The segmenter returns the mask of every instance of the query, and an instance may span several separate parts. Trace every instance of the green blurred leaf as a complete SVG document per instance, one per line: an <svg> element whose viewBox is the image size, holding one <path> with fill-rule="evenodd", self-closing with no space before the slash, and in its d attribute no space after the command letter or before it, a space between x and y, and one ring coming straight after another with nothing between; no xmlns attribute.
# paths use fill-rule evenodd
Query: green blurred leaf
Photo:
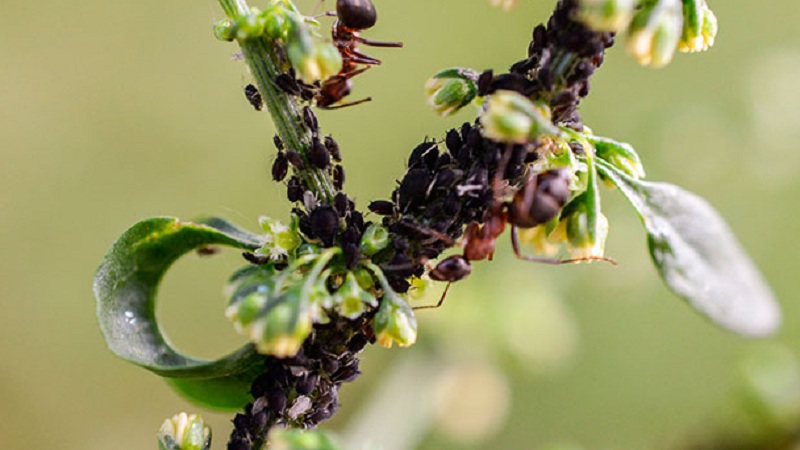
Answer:
<svg viewBox="0 0 800 450"><path fill-rule="evenodd" d="M120 357L171 380L170 384L191 400L204 406L218 408L239 408L247 403L250 383L258 374L258 367L263 358L249 345L214 361L198 359L182 354L172 347L160 330L155 314L155 299L158 286L168 268L181 256L195 249L211 245L223 245L243 249L255 249L262 244L258 236L239 229L224 220L214 218L193 222L182 222L174 218L161 217L144 220L134 225L119 237L101 263L94 280L94 291L97 302L97 317L108 347Z"/></svg>
<svg viewBox="0 0 800 450"><path fill-rule="evenodd" d="M779 327L781 320L780 309L770 289L724 220L713 207L700 197L671 184L636 180L604 161L596 160L598 170L618 187L637 211L646 229L651 256L666 285L700 312L722 327L741 334L756 337L772 334Z"/></svg>
<svg viewBox="0 0 800 450"><path fill-rule="evenodd" d="M284 429L277 428L270 432L269 439L269 448L273 450L343 450L343 448L330 434L320 430L310 430Z"/></svg>

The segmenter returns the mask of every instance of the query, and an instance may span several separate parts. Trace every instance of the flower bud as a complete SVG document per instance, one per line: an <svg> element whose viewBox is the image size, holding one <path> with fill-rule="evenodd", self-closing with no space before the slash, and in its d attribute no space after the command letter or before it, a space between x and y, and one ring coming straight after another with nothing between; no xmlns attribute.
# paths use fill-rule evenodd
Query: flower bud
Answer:
<svg viewBox="0 0 800 450"><path fill-rule="evenodd" d="M599 158L609 163L626 174L635 179L639 179L645 176L644 168L638 155L630 144L617 142L607 138L594 136L587 136L587 138L595 148L595 155Z"/></svg>
<svg viewBox="0 0 800 450"><path fill-rule="evenodd" d="M565 229L567 240L567 248L571 258L589 260L602 258L604 254L605 244L608 233L608 220L599 210L599 201L587 191L572 201L565 209L562 219Z"/></svg>
<svg viewBox="0 0 800 450"><path fill-rule="evenodd" d="M593 30L600 32L617 32L626 27L630 21L636 4L636 0L580 0L579 8L577 12L577 19Z"/></svg>
<svg viewBox="0 0 800 450"><path fill-rule="evenodd" d="M236 36L236 28L233 22L229 19L223 19L218 22L214 25L213 30L215 38L220 40L229 42L234 40Z"/></svg>
<svg viewBox="0 0 800 450"><path fill-rule="evenodd" d="M355 319L367 312L369 308L378 306L378 300L370 293L360 287L356 278L352 272L348 272L345 281L333 296L333 304L338 314L349 319Z"/></svg>
<svg viewBox="0 0 800 450"><path fill-rule="evenodd" d="M500 90L488 97L486 111L480 116L480 122L485 136L498 142L522 144L536 139L541 136L559 134L558 130L552 123L550 110L547 105L533 102L524 96L514 91Z"/></svg>
<svg viewBox="0 0 800 450"><path fill-rule="evenodd" d="M535 254L551 257L557 254L566 239L564 234L558 232L559 228L552 226L548 223L530 228L518 230L520 243L529 246Z"/></svg>
<svg viewBox="0 0 800 450"><path fill-rule="evenodd" d="M236 24L236 38L241 41L249 39L254 39L262 36L264 32L265 21L259 10L255 8L251 8L251 12L238 18Z"/></svg>
<svg viewBox="0 0 800 450"><path fill-rule="evenodd" d="M695 52L704 51L713 46L717 31L717 21L716 17L707 4L705 0L683 0L683 32L678 47L681 52Z"/></svg>
<svg viewBox="0 0 800 450"><path fill-rule="evenodd" d="M294 286L282 293L280 297L271 300L257 320L251 323L247 330L250 341L254 343L258 352L267 355L272 355L279 358L291 357L297 354L303 343L310 333L312 328L312 320L307 303L301 297L301 286Z"/></svg>
<svg viewBox="0 0 800 450"><path fill-rule="evenodd" d="M425 85L425 89L429 104L432 106L435 112L442 116L447 116L467 105L477 96L477 87L478 73L471 69L461 68L452 68L441 71L428 80Z"/></svg>
<svg viewBox="0 0 800 450"><path fill-rule="evenodd" d="M681 0L658 0L657 2L645 5L635 14L629 27L626 47L628 52L641 64L656 68L664 66L670 62L676 49L681 36L683 23Z"/></svg>
<svg viewBox="0 0 800 450"><path fill-rule="evenodd" d="M255 254L269 256L272 260L277 260L287 256L296 249L303 243L298 231L298 221L294 216L290 227L279 221L263 216L259 218L259 223L266 233L264 245L255 251Z"/></svg>
<svg viewBox="0 0 800 450"><path fill-rule="evenodd" d="M389 234L386 228L380 225L374 223L369 225L362 236L360 244L360 249L361 253L367 256L371 256L386 248L390 243L390 239Z"/></svg>
<svg viewBox="0 0 800 450"><path fill-rule="evenodd" d="M264 34L269 38L274 40L279 39L286 39L290 28L286 10L278 5L273 5L262 13L264 26Z"/></svg>
<svg viewBox="0 0 800 450"><path fill-rule="evenodd" d="M337 74L341 70L342 62L341 55L333 44L321 40L310 33L307 26L300 18L293 15L287 15L288 23L287 54L291 64L302 81L309 84L325 79Z"/></svg>
<svg viewBox="0 0 800 450"><path fill-rule="evenodd" d="M159 450L209 450L211 441L211 431L200 416L193 414L188 416L184 411L164 421L158 433L158 438Z"/></svg>
<svg viewBox="0 0 800 450"><path fill-rule="evenodd" d="M385 287L384 295L379 308L373 320L373 326L377 342L382 346L389 348L396 342L399 346L404 347L412 345L416 342L417 334L417 323L413 311L406 301L402 298L390 288Z"/></svg>

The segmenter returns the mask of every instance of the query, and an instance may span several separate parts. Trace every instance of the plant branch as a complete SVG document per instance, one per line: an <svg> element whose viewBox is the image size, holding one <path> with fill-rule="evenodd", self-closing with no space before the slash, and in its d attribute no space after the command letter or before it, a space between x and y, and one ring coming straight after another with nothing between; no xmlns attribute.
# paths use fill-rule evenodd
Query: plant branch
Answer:
<svg viewBox="0 0 800 450"><path fill-rule="evenodd" d="M293 97L282 91L276 84L274 80L282 73L281 64L283 48L265 37L240 39L238 41L246 62L276 127L279 137L290 148L297 151L307 159L311 143L312 133L303 120L302 109ZM335 193L332 181L327 172L310 165L301 170L294 168L297 174L309 189L316 194L317 199L326 204L332 203ZM249 7L244 0L219 0L221 6L227 16L233 20L250 13Z"/></svg>

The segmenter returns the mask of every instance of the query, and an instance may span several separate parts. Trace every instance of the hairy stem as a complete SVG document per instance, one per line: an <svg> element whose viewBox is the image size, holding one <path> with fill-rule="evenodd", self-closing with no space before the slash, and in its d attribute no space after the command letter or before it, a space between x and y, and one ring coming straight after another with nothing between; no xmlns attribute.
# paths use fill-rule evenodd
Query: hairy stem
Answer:
<svg viewBox="0 0 800 450"><path fill-rule="evenodd" d="M279 136L286 146L299 152L304 155L308 155L312 134L304 122L302 116L302 110L293 97L282 91L276 84L274 80L282 73L280 61L281 48L273 42L263 37L262 38L246 39L238 41L246 62L276 127ZM326 172L314 167L307 167L302 170L296 170L297 174L316 195L317 199L327 204L332 203L335 193L332 181ZM244 0L219 0L221 7L232 20L249 13L249 8Z"/></svg>

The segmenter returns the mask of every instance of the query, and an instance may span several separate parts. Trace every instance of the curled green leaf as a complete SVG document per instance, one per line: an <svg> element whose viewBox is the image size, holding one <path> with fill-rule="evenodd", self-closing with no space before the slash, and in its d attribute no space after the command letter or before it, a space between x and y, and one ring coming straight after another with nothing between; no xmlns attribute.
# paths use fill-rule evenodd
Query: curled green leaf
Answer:
<svg viewBox="0 0 800 450"><path fill-rule="evenodd" d="M156 294L159 284L168 268L181 256L193 250L211 245L220 245L252 250L263 244L258 236L239 229L224 220L214 218L193 222L183 222L175 218L161 217L147 219L137 223L120 236L106 255L97 271L94 282L98 321L108 347L120 357L168 379L173 387L193 401L204 406L219 408L238 408L247 403L249 385L258 374L262 357L249 345L219 359L211 361L191 357L177 351L161 332L155 313Z"/></svg>
<svg viewBox="0 0 800 450"><path fill-rule="evenodd" d="M760 273L719 213L703 199L696 195L672 184L649 182L634 179L619 169L601 160L596 160L598 170L616 185L638 212L646 230L651 257L666 285L697 310L722 327L746 336L759 337L768 335L776 331L781 321L781 314L776 299Z"/></svg>

